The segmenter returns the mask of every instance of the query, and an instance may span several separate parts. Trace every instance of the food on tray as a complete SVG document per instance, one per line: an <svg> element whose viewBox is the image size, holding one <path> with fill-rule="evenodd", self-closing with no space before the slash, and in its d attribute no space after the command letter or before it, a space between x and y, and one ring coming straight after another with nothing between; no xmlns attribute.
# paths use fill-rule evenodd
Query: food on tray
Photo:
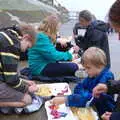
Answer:
<svg viewBox="0 0 120 120"><path fill-rule="evenodd" d="M67 113L63 112L59 112L56 110L52 110L50 114L53 116L53 119L57 119L63 117L65 118L67 115Z"/></svg>
<svg viewBox="0 0 120 120"><path fill-rule="evenodd" d="M56 110L60 107L57 105L51 105L48 107L52 110Z"/></svg>
<svg viewBox="0 0 120 120"><path fill-rule="evenodd" d="M43 86L39 86L39 88L37 92L36 91L36 95L43 96L51 96L52 95L51 90L47 85L45 86L44 84Z"/></svg>
<svg viewBox="0 0 120 120"><path fill-rule="evenodd" d="M56 94L58 95L63 95L68 92L68 86L64 86L66 87L62 90L60 90L62 91Z"/></svg>
<svg viewBox="0 0 120 120"><path fill-rule="evenodd" d="M53 105L49 102L51 101L47 101L46 103L45 101L45 108L47 113L48 119L49 120L77 120L71 111L71 110L68 106L67 108L65 104L57 105Z"/></svg>
<svg viewBox="0 0 120 120"><path fill-rule="evenodd" d="M58 112L59 106L57 105L50 105L49 108L51 112L50 113L53 117L53 119L61 118L62 117L66 117L67 113L63 112Z"/></svg>
<svg viewBox="0 0 120 120"><path fill-rule="evenodd" d="M66 83L54 83L50 84L39 84L37 85L39 89L36 93L36 94L40 96L45 96L43 97L47 96L46 97L52 96L63 95L70 95L71 93L71 91L68 84Z"/></svg>
<svg viewBox="0 0 120 120"><path fill-rule="evenodd" d="M78 108L72 107L71 109L74 115L77 116L78 120L96 120L96 119L92 111L92 108Z"/></svg>

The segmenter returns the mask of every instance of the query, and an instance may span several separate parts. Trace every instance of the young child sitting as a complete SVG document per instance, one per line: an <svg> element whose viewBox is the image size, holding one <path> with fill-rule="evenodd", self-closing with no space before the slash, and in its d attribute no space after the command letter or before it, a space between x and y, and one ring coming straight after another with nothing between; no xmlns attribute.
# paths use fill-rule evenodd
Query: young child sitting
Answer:
<svg viewBox="0 0 120 120"><path fill-rule="evenodd" d="M104 83L106 84L108 80L113 80L114 78L113 74L109 69L107 66L106 56L104 52L100 49L96 47L91 47L87 49L82 56L81 61L82 64L86 71L88 75L88 77L83 80L79 83L78 83L74 89L74 91L72 95L66 96L58 96L54 98L51 100L49 101L53 104L57 104L57 105L65 103L66 105L72 107L72 106L77 107L86 107L87 102L91 100L92 100L92 106L93 104L96 108L99 114L100 115L101 115L106 111L112 111L114 107L114 103L113 96L106 94L102 94L101 97L97 98L94 98L92 95L92 91L95 86L99 83Z"/></svg>

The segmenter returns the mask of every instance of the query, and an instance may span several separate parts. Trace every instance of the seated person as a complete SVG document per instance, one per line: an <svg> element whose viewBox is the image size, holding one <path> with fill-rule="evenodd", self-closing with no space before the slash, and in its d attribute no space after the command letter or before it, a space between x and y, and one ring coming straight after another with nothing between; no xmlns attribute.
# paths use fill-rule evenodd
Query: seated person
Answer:
<svg viewBox="0 0 120 120"><path fill-rule="evenodd" d="M93 90L93 96L96 96L94 97L99 98L102 93L117 94L119 94L120 93L120 88L119 90L120 86L120 81L113 81L111 80L110 82L110 80L106 83L108 84L103 84L99 83ZM119 118L120 114L120 110L119 106L120 108L119 103L120 95L119 95L116 103L116 108L115 108L113 113L108 111L105 112L102 116L103 120L112 120L110 119L115 120L116 120L118 115Z"/></svg>
<svg viewBox="0 0 120 120"><path fill-rule="evenodd" d="M43 21L41 25L40 25L38 29L38 33L36 37L36 42L34 46L30 49L29 48L28 56L28 60L29 66L32 72L32 75L39 75L51 77L62 76L72 76L74 75L76 70L78 69L78 65L75 63L70 62L68 63L62 63L58 61L70 61L74 59L74 58L70 52L66 51L67 52L57 51L54 44L56 43L56 36L59 23L59 21L57 17L53 15L49 15L51 16L46 17Z"/></svg>
<svg viewBox="0 0 120 120"><path fill-rule="evenodd" d="M114 79L113 73L106 67L107 62L106 59L105 53L100 49L96 47L91 47L87 49L82 56L82 61L81 61L88 75L88 77L83 80L79 83L78 83L74 89L74 91L72 95L66 96L58 96L54 98L51 100L49 101L53 104L61 104L65 103L67 105L65 106L76 107L86 107L87 102L92 99L94 99L93 100L92 104L96 107L99 114L100 115L104 113L107 110L111 111L114 107L114 102L113 97L107 94L105 94L101 97L98 99L93 98L92 95L92 91L95 86L99 83L103 83L106 84L108 80L110 80Z"/></svg>
<svg viewBox="0 0 120 120"><path fill-rule="evenodd" d="M102 21L97 20L93 19L93 15L87 10L84 10L79 13L79 23L76 24L73 30L75 40L76 44L79 48L79 49L76 47L77 50L79 55L81 55L84 51L90 47L94 46L97 47L98 47L104 51L106 55L107 59L107 64L110 68L110 58L109 49L108 38L107 33L106 33L108 29L107 24Z"/></svg>
<svg viewBox="0 0 120 120"><path fill-rule="evenodd" d="M35 38L35 31L33 27L27 24L20 24L19 27L12 27L0 31L0 107L22 107L32 103L32 99L31 94L32 93L38 90L37 89L36 84L32 81L23 80L20 78L19 77L17 71L18 68L17 68L20 56L20 50L24 52L26 49L30 48L34 44Z"/></svg>

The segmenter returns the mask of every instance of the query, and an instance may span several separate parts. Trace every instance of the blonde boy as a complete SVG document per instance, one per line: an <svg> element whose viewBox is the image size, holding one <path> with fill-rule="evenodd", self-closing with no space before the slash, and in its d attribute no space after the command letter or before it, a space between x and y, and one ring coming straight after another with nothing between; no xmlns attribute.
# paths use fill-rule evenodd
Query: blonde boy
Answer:
<svg viewBox="0 0 120 120"><path fill-rule="evenodd" d="M105 83L109 80L113 80L114 78L113 73L108 69L110 68L106 67L107 63L106 60L106 56L104 52L100 48L94 47L89 47L84 53L82 57L82 62L81 62L85 69L88 75L88 77L87 77L79 83L78 83L74 89L74 91L72 95L59 97L59 96L52 99L50 102L54 104L61 104L65 103L67 107L68 106L81 107L85 107L87 102L92 98L92 91L95 86L99 83ZM114 107L114 102L113 97L107 94L102 94L100 98L94 98L92 101L91 105L95 105L99 114L102 115L107 109L107 111L111 111Z"/></svg>

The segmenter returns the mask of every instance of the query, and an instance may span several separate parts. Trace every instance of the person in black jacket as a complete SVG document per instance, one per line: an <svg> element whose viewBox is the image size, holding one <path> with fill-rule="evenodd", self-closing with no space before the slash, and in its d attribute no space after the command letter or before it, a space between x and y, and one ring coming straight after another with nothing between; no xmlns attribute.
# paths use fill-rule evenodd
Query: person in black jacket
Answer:
<svg viewBox="0 0 120 120"><path fill-rule="evenodd" d="M93 90L93 96L98 97L99 97L101 93L107 92L109 94L117 94L115 93L119 94L117 100L116 104L115 113L114 112L113 116L111 112L105 112L102 116L103 120L117 120L117 117L115 117L119 115L120 118L120 112L116 112L119 111L120 111L120 81L118 81L110 80L110 82L109 80L107 84L98 84ZM110 119L111 116L113 118L114 116L114 119Z"/></svg>
<svg viewBox="0 0 120 120"><path fill-rule="evenodd" d="M106 33L108 29L107 24L102 21L98 20L94 19L96 18L93 19L93 15L87 10L84 10L79 13L79 23L76 24L73 30L75 40L77 47L78 45L80 49L78 53L81 55L81 51L83 51L83 52L88 48L93 46L101 48L106 54L107 58L107 63L109 67L110 65L110 61L109 46L107 33Z"/></svg>

